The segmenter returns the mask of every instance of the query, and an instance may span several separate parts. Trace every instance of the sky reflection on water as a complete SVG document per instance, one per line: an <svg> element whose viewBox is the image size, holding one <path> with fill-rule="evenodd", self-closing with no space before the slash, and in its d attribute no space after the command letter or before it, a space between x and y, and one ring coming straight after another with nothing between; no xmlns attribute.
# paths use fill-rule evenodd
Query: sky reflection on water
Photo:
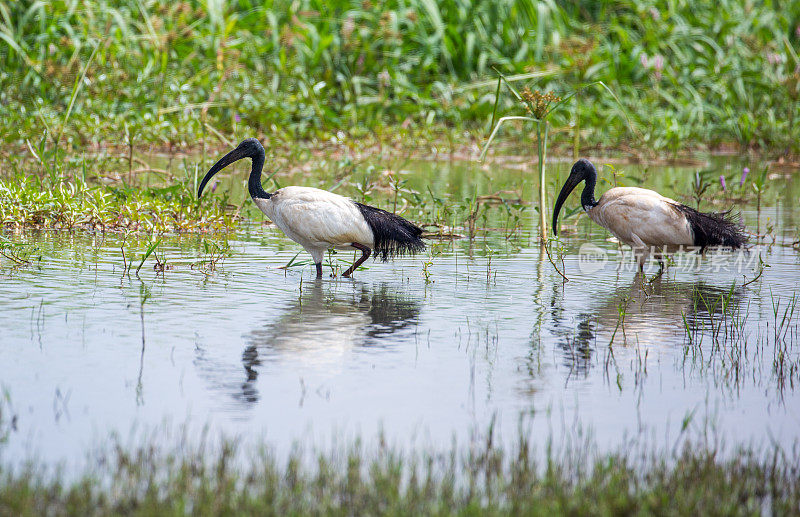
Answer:
<svg viewBox="0 0 800 517"><path fill-rule="evenodd" d="M192 422L251 440L265 439L282 451L305 439L323 441L335 431L371 437L380 429L401 444L414 438L448 446L454 435L463 441L496 418L503 436L514 437L521 415L534 433L544 437L579 423L591 429L599 443L614 449L624 437L647 431L658 444L678 438L686 415L710 419L731 443L793 443L800 435L800 403L795 374L781 378L774 369L775 339L769 339L775 304L785 311L800 284L800 259L791 247L777 245L764 252L769 266L758 283L741 287L756 272L716 271L709 267L673 268L655 282L635 280L632 273L617 270L620 258L602 230L583 224L567 237L563 266L571 281L565 284L526 233L513 244L494 233L470 247L463 241L440 245L427 284L421 269L427 257L403 258L391 263L372 262L353 279L310 281L311 269L279 270L298 250L272 227L248 226L230 240L234 252L220 272L207 276L188 267L200 254L199 236L164 239L161 252L176 267L162 275L146 270L139 279L122 275L118 237L45 233L26 236L39 244L47 258L37 267L3 271L0 286L0 386L8 392L17 423L0 455L16 460L34 456L48 462L77 459L112 430L125 434L132 428ZM588 238L610 253L605 269L591 274L581 274L576 248ZM749 349L714 345L714 327L740 323ZM793 317L782 343L791 364L798 364L797 324ZM772 221L788 232L796 232L793 216L775 213ZM687 325L704 337L701 346L692 346L687 340ZM528 212L526 228L532 228L535 212Z"/></svg>

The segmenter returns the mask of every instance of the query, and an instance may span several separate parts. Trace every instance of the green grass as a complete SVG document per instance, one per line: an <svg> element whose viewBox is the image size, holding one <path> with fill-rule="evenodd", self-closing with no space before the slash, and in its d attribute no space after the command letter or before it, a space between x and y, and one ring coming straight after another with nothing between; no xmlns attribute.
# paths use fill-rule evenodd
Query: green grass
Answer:
<svg viewBox="0 0 800 517"><path fill-rule="evenodd" d="M800 2L744 2L725 0L711 3L629 0L538 2L531 0L415 1L401 2L246 0L219 2L144 0L86 0L79 2L0 2L0 139L8 152L44 142L44 149L83 150L97 146L132 148L154 144L170 150L217 144L221 135L234 140L255 134L265 136L271 144L297 140L361 139L368 135L380 140L406 136L407 143L421 134L453 144L460 140L486 138L495 100L494 66L506 75L547 71L528 85L563 96L590 82L601 81L617 94L622 105L598 91L584 90L550 119L553 147L607 146L671 152L702 146L758 147L776 154L800 152L798 47L800 43ZM503 116L515 107L507 99L497 115ZM634 128L630 129L622 113L628 113Z"/></svg>
<svg viewBox="0 0 800 517"><path fill-rule="evenodd" d="M726 455L716 448L687 445L673 453L628 452L593 454L588 446L571 446L562 452L536 453L526 437L507 451L494 444L490 435L469 448L453 446L449 451L420 447L411 452L385 445L365 446L359 440L326 452L304 453L299 449L281 460L265 446L246 451L231 441L195 446L183 442L172 449L153 443L131 448L114 441L82 475L30 465L16 469L0 466L0 513L6 515L103 515L116 514L157 515L304 514L366 515L381 514L410 515L492 514L535 515L572 514L615 515L625 514L718 515L793 514L800 504L800 479L797 475L798 459L778 451L741 450Z"/></svg>
<svg viewBox="0 0 800 517"><path fill-rule="evenodd" d="M106 231L151 233L224 231L234 227L238 217L237 207L228 205L227 195L210 196L200 202L192 192L192 182L180 181L171 186L158 188L126 185L117 181L115 185L89 183L80 177L60 178L17 173L7 177L0 177L0 229L33 229Z"/></svg>

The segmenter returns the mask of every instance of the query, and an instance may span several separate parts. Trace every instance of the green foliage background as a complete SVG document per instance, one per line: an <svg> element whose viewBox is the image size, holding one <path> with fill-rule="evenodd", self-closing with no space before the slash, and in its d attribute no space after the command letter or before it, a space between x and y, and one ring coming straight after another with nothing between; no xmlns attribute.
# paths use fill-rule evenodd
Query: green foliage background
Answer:
<svg viewBox="0 0 800 517"><path fill-rule="evenodd" d="M800 1L604 0L600 1L510 0L406 0L372 1L271 0L205 1L125 0L0 1L0 140L19 145L46 137L77 148L92 143L153 143L170 146L190 144L214 131L237 138L253 131L279 139L326 139L342 130L350 136L396 134L396 128L479 136L485 136L494 100L494 67L508 75L551 69L549 76L530 81L532 87L561 93L591 81L604 80L622 100L623 108L600 91L582 94L570 109L553 118L556 142L565 141L577 116L587 143L674 151L703 144L728 144L797 153L800 132L797 128L800 24ZM631 131L619 112L625 109L637 130Z"/></svg>

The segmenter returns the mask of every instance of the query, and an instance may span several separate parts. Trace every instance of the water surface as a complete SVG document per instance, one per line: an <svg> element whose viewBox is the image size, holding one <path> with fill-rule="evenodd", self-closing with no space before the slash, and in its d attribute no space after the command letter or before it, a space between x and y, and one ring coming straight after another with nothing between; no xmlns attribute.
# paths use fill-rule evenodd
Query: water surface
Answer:
<svg viewBox="0 0 800 517"><path fill-rule="evenodd" d="M796 295L800 281L800 253L790 245L798 234L798 185L785 177L765 201L759 226L773 228L767 246L743 256L713 254L693 263L682 258L657 281L636 279L629 258L605 232L584 218L564 221L563 249L552 257L571 280L565 283L535 241L536 211L522 210L519 231L507 232L509 212L493 207L478 225L496 228L469 238L433 242L429 253L388 263L371 262L352 279L313 280L313 266L279 269L301 250L272 226L251 222L232 235L166 237L158 250L173 268L157 274L149 261L138 276L122 274L122 239L117 235L35 232L6 236L39 246L44 259L32 267L0 269L0 386L9 394L4 413L17 418L0 455L16 461L32 457L51 463L76 460L114 431L126 436L133 430L187 422L253 441L264 440L285 452L296 442L324 443L334 435L373 437L381 430L397 444L426 443L449 445L454 436L462 442L495 422L504 437L515 435L519 422L542 438L566 439L578 428L591 430L601 447L616 448L628 437L645 434L657 444L669 445L679 440L686 427L700 433L708 424L730 444L777 443L789 447L800 437ZM529 172L507 169L493 171L470 164L420 164L409 165L407 188L459 202L470 196L514 191L530 199L533 184ZM626 165L626 183L653 186L670 196L685 196L695 168L651 168L645 173ZM202 240L227 241L233 253L216 272L202 272L191 265L204 258ZM580 261L580 246L588 241L601 249L606 261L596 272ZM733 200L751 231L757 226L754 203ZM751 285L741 285L757 276L758 253L769 266ZM558 164L552 172L565 178L568 164ZM309 182L325 186L332 178Z"/></svg>

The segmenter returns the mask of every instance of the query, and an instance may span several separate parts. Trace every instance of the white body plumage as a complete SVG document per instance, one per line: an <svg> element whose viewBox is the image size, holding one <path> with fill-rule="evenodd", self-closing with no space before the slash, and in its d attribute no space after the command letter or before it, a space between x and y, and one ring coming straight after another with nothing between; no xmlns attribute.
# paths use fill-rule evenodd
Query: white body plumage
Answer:
<svg viewBox="0 0 800 517"><path fill-rule="evenodd" d="M282 188L273 193L270 198L253 198L254 202L267 217L291 239L304 247L311 255L315 263L321 262L326 251L331 248L344 249L354 249L352 244L357 243L370 248L374 248L374 235L367 222L353 201L345 197L326 191L309 187L291 186Z"/></svg>
<svg viewBox="0 0 800 517"><path fill-rule="evenodd" d="M249 137L215 163L202 180L198 189L198 198L210 179L227 165L244 158L252 158L252 166L248 184L248 191L255 204L291 239L300 244L310 253L316 266L317 278L322 277L322 261L327 250L332 248L361 250L362 254L341 276L348 277L375 251L376 255L384 260L398 255L418 253L426 247L420 237L424 230L399 216L377 208L358 203L339 195L315 188L295 186L282 188L271 194L265 191L260 183L261 173L265 160L265 151L258 140Z"/></svg>
<svg viewBox="0 0 800 517"><path fill-rule="evenodd" d="M651 253L655 254L663 267L662 253L669 253L688 247L703 249L709 246L720 246L732 248L740 248L748 239L741 228L727 217L727 213L702 213L652 190L634 187L615 187L604 193L597 202L594 198L594 190L597 178L596 168L587 159L580 159L574 165L555 203L553 217L553 228L556 233L559 210L573 189L582 181L586 182L581 198L581 205L592 221L609 230L617 239L633 248L636 254L640 270Z"/></svg>
<svg viewBox="0 0 800 517"><path fill-rule="evenodd" d="M678 208L678 202L663 196L652 190L634 187L615 187L603 194L595 206L584 207L591 220L610 231L620 241L634 248L673 248L683 246L694 246L694 234L687 218Z"/></svg>

